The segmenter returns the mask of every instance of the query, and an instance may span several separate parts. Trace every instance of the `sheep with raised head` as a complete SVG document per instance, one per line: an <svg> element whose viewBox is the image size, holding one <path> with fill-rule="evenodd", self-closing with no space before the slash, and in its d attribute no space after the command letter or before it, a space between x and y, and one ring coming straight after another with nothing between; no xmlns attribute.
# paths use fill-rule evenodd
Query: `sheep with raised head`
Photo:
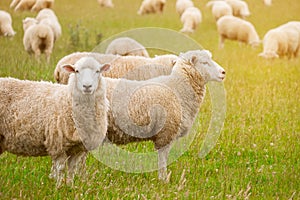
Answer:
<svg viewBox="0 0 300 200"><path fill-rule="evenodd" d="M212 14L214 17L216 21L223 16L228 15L233 15L232 7L227 3L225 1L217 0L212 0L214 1L210 1L205 5L210 8L211 7Z"/></svg>
<svg viewBox="0 0 300 200"><path fill-rule="evenodd" d="M113 8L114 6L113 2L111 1L113 0L98 0L98 2L100 5L100 6L104 7Z"/></svg>
<svg viewBox="0 0 300 200"><path fill-rule="evenodd" d="M140 15L146 14L157 13L162 13L166 2L166 0L143 0L143 1L137 13Z"/></svg>
<svg viewBox="0 0 300 200"><path fill-rule="evenodd" d="M145 47L141 44L135 40L131 38L127 37L121 37L113 40L108 46L105 52L107 54L114 54L124 56L132 55L133 56L140 56L149 57L149 55Z"/></svg>
<svg viewBox="0 0 300 200"><path fill-rule="evenodd" d="M54 3L54 0L36 0L36 2L31 9L32 12L39 12L41 10L45 8L52 8Z"/></svg>
<svg viewBox="0 0 300 200"><path fill-rule="evenodd" d="M111 69L108 71L103 73L103 76L115 78L123 77L131 71L135 70L137 68L147 67L147 70L144 70L144 72L140 72L138 77L136 76L132 77L132 79L137 80L143 80L151 78L157 76L162 75L166 75L170 74L172 68L177 58L177 55L160 55L153 58L148 58L140 56L123 56L108 54L102 54L94 52L91 53L87 52L75 52L60 59L57 64L54 73L54 77L58 83L66 84L68 80L69 73L63 70L62 66L67 63L75 63L79 59L84 56L89 55L93 57L100 63L108 63L111 65ZM148 69L152 67L158 70L153 70L150 74Z"/></svg>
<svg viewBox="0 0 300 200"><path fill-rule="evenodd" d="M289 58L298 57L300 53L300 22L294 21L293 22L289 22L278 27L270 30L266 33L263 39L263 52L259 54L259 56L270 59L271 58L277 58L286 56Z"/></svg>
<svg viewBox="0 0 300 200"><path fill-rule="evenodd" d="M25 50L30 54L34 54L36 58L39 62L41 54L44 53L46 57L47 62L49 63L50 61L50 56L51 56L54 44L54 35L52 29L47 25L41 23L37 23L36 19L27 17L23 21L23 28L24 32L23 43Z"/></svg>
<svg viewBox="0 0 300 200"><path fill-rule="evenodd" d="M1 10L0 11L0 35L7 36L13 36L17 33L13 30L12 24L12 20L11 16L8 12Z"/></svg>
<svg viewBox="0 0 300 200"><path fill-rule="evenodd" d="M192 0L177 0L176 3L176 9L177 13L181 16L186 9L190 7L194 7L194 4Z"/></svg>
<svg viewBox="0 0 300 200"><path fill-rule="evenodd" d="M101 75L101 73L109 68L109 65L101 65L91 57L85 57L76 62L75 65L65 65L64 69L72 73L70 77L68 85L55 84L50 82L21 80L10 78L0 78L0 154L6 151L14 154L24 156L50 156L52 160L52 173L49 175L57 180L57 187L61 184L64 177L64 171L67 170L67 181L72 181L74 174L79 163L86 153L88 151L96 149L102 143L107 131L107 114L109 102L106 97L106 84Z"/></svg>
<svg viewBox="0 0 300 200"><path fill-rule="evenodd" d="M233 13L234 16L244 18L250 16L251 13L250 13L247 2L246 2L242 0L226 0L227 3L232 7Z"/></svg>
<svg viewBox="0 0 300 200"><path fill-rule="evenodd" d="M40 23L42 23L48 25L52 30L54 34L54 39L55 41L61 36L62 32L61 26L57 17L55 13L52 9L47 8L43 8L45 9L40 10L36 17L36 20Z"/></svg>
<svg viewBox="0 0 300 200"><path fill-rule="evenodd" d="M194 7L190 7L186 9L181 16L181 22L183 23L183 27L180 31L180 32L189 33L193 33L199 24L202 20L202 16L201 12L198 8Z"/></svg>
<svg viewBox="0 0 300 200"><path fill-rule="evenodd" d="M224 43L225 39L234 40L248 44L252 46L252 47L256 47L260 44L260 40L255 28L252 23L234 16L222 16L217 22L217 28L219 36L219 47L222 48L224 47Z"/></svg>
<svg viewBox="0 0 300 200"><path fill-rule="evenodd" d="M195 50L180 54L177 58L176 62L169 75L161 76L143 81L138 81L123 79L116 79L105 77L107 89L107 97L110 102L110 109L108 113L108 123L107 139L113 143L119 145L148 140L152 141L158 153L158 157L159 179L167 181L167 161L169 152L172 142L178 138L188 134L199 111L200 106L205 94L205 84L209 81L222 81L225 77L225 70L213 60L210 52L206 50ZM132 75L131 71L128 75Z"/></svg>

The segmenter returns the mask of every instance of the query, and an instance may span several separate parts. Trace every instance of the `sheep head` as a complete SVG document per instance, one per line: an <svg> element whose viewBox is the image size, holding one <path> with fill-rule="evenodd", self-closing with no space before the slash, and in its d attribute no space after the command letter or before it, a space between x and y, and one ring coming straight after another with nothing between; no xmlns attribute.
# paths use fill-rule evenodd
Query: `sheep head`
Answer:
<svg viewBox="0 0 300 200"><path fill-rule="evenodd" d="M98 87L99 81L101 79L101 75L100 75L103 71L107 71L110 67L110 66L111 65L107 64L102 65L93 58L91 57L84 57L80 59L73 65L71 64L67 64L63 66L63 69L72 74L74 74L69 77L75 78L75 80L76 88L84 94L93 94Z"/></svg>

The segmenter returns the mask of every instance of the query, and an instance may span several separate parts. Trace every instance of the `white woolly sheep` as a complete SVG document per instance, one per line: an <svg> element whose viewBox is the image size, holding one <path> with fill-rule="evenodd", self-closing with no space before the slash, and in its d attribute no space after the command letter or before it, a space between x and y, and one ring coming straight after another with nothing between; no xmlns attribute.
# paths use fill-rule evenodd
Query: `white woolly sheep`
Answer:
<svg viewBox="0 0 300 200"><path fill-rule="evenodd" d="M194 4L192 0L177 0L176 3L176 9L177 13L181 16L186 9L190 7L194 7Z"/></svg>
<svg viewBox="0 0 300 200"><path fill-rule="evenodd" d="M81 59L74 65L65 65L64 68L72 73L68 85L55 84L48 82L41 82L15 79L11 78L0 78L0 154L6 151L17 155L26 156L45 156L49 155L52 159L52 174L49 175L57 180L57 187L61 184L67 164L67 181L72 181L74 174L79 163L87 151L94 150L102 143L107 131L107 121L108 101L106 98L106 89L105 82L100 73L108 69L110 65L101 65L92 58L87 57Z"/></svg>
<svg viewBox="0 0 300 200"><path fill-rule="evenodd" d="M232 7L233 13L234 16L244 18L250 16L250 13L247 2L240 0L226 0L227 3Z"/></svg>
<svg viewBox="0 0 300 200"><path fill-rule="evenodd" d="M131 142L136 142L150 140L154 142L155 147L158 151L158 156L159 178L167 181L167 160L170 146L174 140L189 133L199 110L200 105L205 95L205 84L209 81L222 81L225 77L225 71L215 62L211 59L211 53L205 50L195 50L182 54L178 57L174 66L171 70L171 74L143 81L135 81L124 79L114 79L105 77L107 89L107 96L111 105L108 114L109 126L108 124L107 138L113 143L119 145L127 144ZM163 110L154 108L155 105L159 105Z"/></svg>
<svg viewBox="0 0 300 200"><path fill-rule="evenodd" d="M8 12L0 10L0 35L9 36L14 36L16 32L13 30L12 25L12 20L11 16Z"/></svg>
<svg viewBox="0 0 300 200"><path fill-rule="evenodd" d="M263 39L263 52L258 55L265 58L277 58L287 56L288 58L297 57L299 56L300 52L300 22L289 22L278 27L270 30L266 33Z"/></svg>
<svg viewBox="0 0 300 200"><path fill-rule="evenodd" d="M217 28L219 36L219 47L222 48L224 47L224 43L225 39L234 40L248 44L252 46L252 47L256 47L260 44L260 40L254 26L249 22L240 18L232 16L222 16L217 22Z"/></svg>
<svg viewBox="0 0 300 200"><path fill-rule="evenodd" d="M27 11L31 10L31 9L36 2L36 0L20 0L19 2L14 9L14 11L25 11L29 10Z"/></svg>
<svg viewBox="0 0 300 200"><path fill-rule="evenodd" d="M180 31L180 32L189 33L193 33L197 27L198 25L202 20L202 16L201 12L198 8L194 7L190 7L186 9L181 16L181 22L183 23L183 27Z"/></svg>
<svg viewBox="0 0 300 200"><path fill-rule="evenodd" d="M53 4L54 4L54 0L36 0L36 2L31 9L32 12L38 12L43 9L46 8L52 8Z"/></svg>
<svg viewBox="0 0 300 200"><path fill-rule="evenodd" d="M36 59L39 61L39 60L41 53L45 53L47 62L49 63L51 54L52 54L52 50L54 45L54 35L52 29L47 25L35 22L37 21L33 18L25 18L23 21L23 27L24 31L23 44L26 51L30 54L34 54Z"/></svg>
<svg viewBox="0 0 300 200"><path fill-rule="evenodd" d="M212 13L216 21L223 16L228 15L233 15L232 7L227 3L224 1L215 0L213 1L209 1L206 5L207 7L211 7Z"/></svg>
<svg viewBox="0 0 300 200"><path fill-rule="evenodd" d="M112 54L124 56L132 55L133 56L140 56L149 57L149 55L147 51L144 46L135 40L131 38L127 37L119 37L121 38L114 39L108 46L105 52L105 54Z"/></svg>
<svg viewBox="0 0 300 200"><path fill-rule="evenodd" d="M143 0L143 1L137 13L140 15L154 13L162 13L166 2L166 0Z"/></svg>
<svg viewBox="0 0 300 200"><path fill-rule="evenodd" d="M109 63L111 65L111 69L108 71L103 73L103 76L115 78L125 77L131 71L135 70L137 68L146 67L148 68L144 72L140 72L138 77L126 77L126 79L143 80L155 77L161 75L169 75L174 64L177 58L177 55L161 55L154 58L148 58L140 56L120 56L109 54L102 54L94 52L93 53L87 52L77 52L66 56L59 60L56 66L54 73L54 77L58 83L66 84L68 80L69 73L62 69L62 66L67 63L74 63L80 58L88 55L93 57L101 64L105 63ZM151 74L149 71L149 68L154 68L158 70L151 70Z"/></svg>
<svg viewBox="0 0 300 200"><path fill-rule="evenodd" d="M100 5L100 6L104 7L113 8L114 7L114 3L113 5L112 0L98 0L98 2Z"/></svg>
<svg viewBox="0 0 300 200"><path fill-rule="evenodd" d="M40 10L36 17L37 21L41 23L43 23L51 27L52 30L54 34L54 39L55 41L61 36L62 32L61 26L55 13L52 9L45 8L41 10Z"/></svg>

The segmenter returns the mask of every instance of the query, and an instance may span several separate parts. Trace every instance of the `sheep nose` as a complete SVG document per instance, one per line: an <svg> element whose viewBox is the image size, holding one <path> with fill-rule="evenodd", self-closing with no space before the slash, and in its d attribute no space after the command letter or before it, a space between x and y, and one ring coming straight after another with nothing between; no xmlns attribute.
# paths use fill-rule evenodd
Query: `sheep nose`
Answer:
<svg viewBox="0 0 300 200"><path fill-rule="evenodd" d="M224 71L220 72L224 75L227 73Z"/></svg>
<svg viewBox="0 0 300 200"><path fill-rule="evenodd" d="M83 87L87 90L88 90L93 86L91 85L83 85Z"/></svg>

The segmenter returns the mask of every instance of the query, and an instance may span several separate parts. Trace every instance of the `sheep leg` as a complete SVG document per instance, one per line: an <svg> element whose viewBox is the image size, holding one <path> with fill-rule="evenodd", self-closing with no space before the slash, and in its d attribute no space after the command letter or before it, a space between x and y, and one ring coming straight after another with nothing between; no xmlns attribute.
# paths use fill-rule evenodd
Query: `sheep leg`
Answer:
<svg viewBox="0 0 300 200"><path fill-rule="evenodd" d="M164 147L159 149L158 150L158 174L159 172L158 177L161 181L162 180L167 183L169 182L169 178L170 178L168 174L167 173L167 162L168 156L170 149L171 145L169 144Z"/></svg>
<svg viewBox="0 0 300 200"><path fill-rule="evenodd" d="M87 155L87 153L85 152L79 152L78 154L74 155L71 156L68 160L68 169L67 184L68 184L72 183L74 178L75 174L79 172L83 172L85 167L85 163Z"/></svg>
<svg viewBox="0 0 300 200"><path fill-rule="evenodd" d="M62 154L64 155L56 156L58 157L54 158L52 164L55 166L52 166L52 172L54 176L55 179L56 177L56 187L60 187L63 181L64 177L64 172L67 160L68 160L68 158L66 154Z"/></svg>
<svg viewBox="0 0 300 200"><path fill-rule="evenodd" d="M219 47L220 49L224 48L224 40L225 40L223 36L221 34L219 37Z"/></svg>

